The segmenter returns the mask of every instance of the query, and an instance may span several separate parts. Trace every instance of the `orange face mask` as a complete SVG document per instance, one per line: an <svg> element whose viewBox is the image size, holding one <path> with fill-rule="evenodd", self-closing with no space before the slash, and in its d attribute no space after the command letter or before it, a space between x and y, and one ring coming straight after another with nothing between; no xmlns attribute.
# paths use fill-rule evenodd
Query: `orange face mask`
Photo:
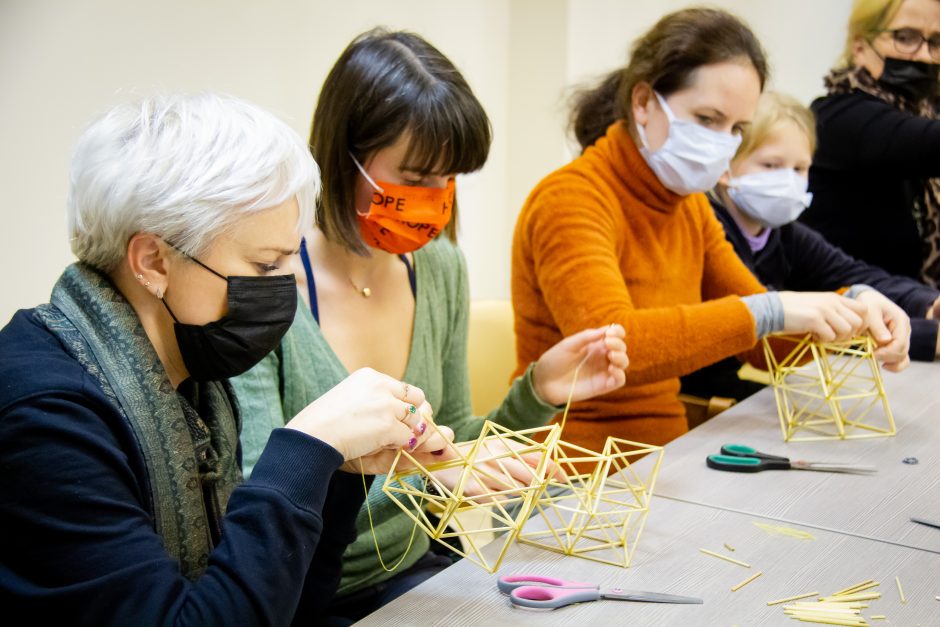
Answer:
<svg viewBox="0 0 940 627"><path fill-rule="evenodd" d="M383 182L376 183L353 156L356 166L375 190L372 195L369 211L365 214L357 212L361 235L368 245L395 254L402 254L415 251L429 242L441 232L451 219L455 194L455 180L449 179L445 188L416 187Z"/></svg>

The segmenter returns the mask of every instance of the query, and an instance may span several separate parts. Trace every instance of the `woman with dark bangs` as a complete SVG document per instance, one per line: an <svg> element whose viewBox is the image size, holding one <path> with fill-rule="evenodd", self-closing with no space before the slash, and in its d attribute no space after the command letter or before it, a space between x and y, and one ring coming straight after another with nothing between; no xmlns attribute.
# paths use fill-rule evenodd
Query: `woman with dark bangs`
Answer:
<svg viewBox="0 0 940 627"><path fill-rule="evenodd" d="M478 437L483 421L472 415L467 368L468 281L465 260L456 245L455 175L479 170L487 159L492 132L486 113L460 73L444 55L416 34L377 29L357 37L344 51L324 82L313 119L310 148L322 171L322 192L316 209L316 223L307 231L296 272L307 307L300 307L295 322L278 349L255 368L233 382L245 416L242 437L246 475L273 431L289 417L357 369L365 366L395 376L422 389L435 412L435 423L453 428L458 442ZM402 563L393 574L381 567L366 510L360 512L357 537L344 556L342 577L333 615L359 619L450 564L450 558L429 553L429 538L419 533L409 545L414 523L382 494L381 477L375 481L368 497L377 541L386 564ZM503 404L486 417L516 430L545 425L566 400L575 368L587 354L574 395L575 401L603 394L624 385L627 360L622 327L614 325L573 334L550 348L514 382ZM456 477L440 477L447 484Z"/></svg>

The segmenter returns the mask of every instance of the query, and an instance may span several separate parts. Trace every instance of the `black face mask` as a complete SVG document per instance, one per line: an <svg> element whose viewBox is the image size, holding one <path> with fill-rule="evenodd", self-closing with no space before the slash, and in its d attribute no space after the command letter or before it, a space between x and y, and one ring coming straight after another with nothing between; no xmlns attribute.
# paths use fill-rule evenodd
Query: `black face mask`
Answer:
<svg viewBox="0 0 940 627"><path fill-rule="evenodd" d="M913 100L918 100L937 95L940 84L940 65L930 63L918 62L890 57L884 57L884 70L878 82L890 90Z"/></svg>
<svg viewBox="0 0 940 627"><path fill-rule="evenodd" d="M175 322L174 328L180 352L191 378L196 381L218 381L242 374L258 363L277 346L293 322L297 304L296 281L294 275L262 276L257 277L241 276L225 277L194 258L190 257L196 263L227 282L228 313L218 320L204 325L181 324L163 299L164 305Z"/></svg>

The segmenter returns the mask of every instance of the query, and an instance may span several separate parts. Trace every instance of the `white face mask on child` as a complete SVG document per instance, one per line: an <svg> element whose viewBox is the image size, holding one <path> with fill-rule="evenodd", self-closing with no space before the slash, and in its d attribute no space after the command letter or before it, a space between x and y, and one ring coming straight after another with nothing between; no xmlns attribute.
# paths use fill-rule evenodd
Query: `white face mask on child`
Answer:
<svg viewBox="0 0 940 627"><path fill-rule="evenodd" d="M642 144L640 152L663 185L677 194L687 195L712 189L729 167L730 161L741 142L741 137L711 130L691 121L677 119L663 97L658 92L654 93L669 122L667 139L661 147L654 152L649 150L645 129L638 124L637 128Z"/></svg>
<svg viewBox="0 0 940 627"><path fill-rule="evenodd" d="M754 173L731 179L728 188L728 194L740 210L766 227L777 228L796 220L812 201L812 194L807 192L808 180L791 169L777 169L769 171Z"/></svg>

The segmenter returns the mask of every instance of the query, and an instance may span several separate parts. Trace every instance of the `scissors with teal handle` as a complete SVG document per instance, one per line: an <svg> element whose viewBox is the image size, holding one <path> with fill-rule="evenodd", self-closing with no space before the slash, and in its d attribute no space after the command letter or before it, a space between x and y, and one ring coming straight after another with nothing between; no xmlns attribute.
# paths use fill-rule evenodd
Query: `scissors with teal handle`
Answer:
<svg viewBox="0 0 940 627"><path fill-rule="evenodd" d="M788 470L792 469L857 474L866 474L875 473L877 469L869 466L820 462L807 462L763 453L749 446L736 444L726 444L721 449L721 455L709 455L706 459L707 466L714 469L734 472L751 473L766 470Z"/></svg>
<svg viewBox="0 0 940 627"><path fill-rule="evenodd" d="M510 596L511 603L518 607L543 610L556 609L573 604L606 599L642 602L686 604L702 604L703 600L698 598L650 592L626 590L618 588L601 589L598 584L568 581L556 578L532 575L502 576L498 581L499 591Z"/></svg>

